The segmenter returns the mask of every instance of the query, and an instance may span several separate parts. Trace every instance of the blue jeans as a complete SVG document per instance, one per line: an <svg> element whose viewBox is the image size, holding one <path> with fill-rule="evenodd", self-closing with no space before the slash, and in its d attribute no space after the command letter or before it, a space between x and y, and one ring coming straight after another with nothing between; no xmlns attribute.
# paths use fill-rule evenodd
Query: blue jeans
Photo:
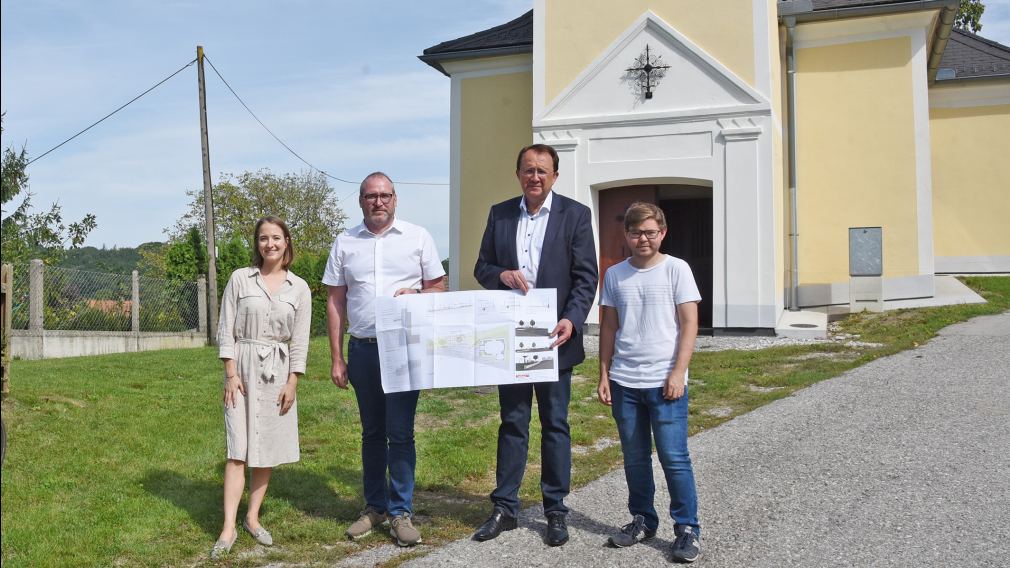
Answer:
<svg viewBox="0 0 1010 568"><path fill-rule="evenodd" d="M412 501L415 479L416 454L414 440L414 420L419 391L385 394L382 389L377 344L350 338L348 352L348 377L356 396L362 430L362 461L364 494L366 505L378 511L396 515L403 513L412 514Z"/></svg>
<svg viewBox="0 0 1010 568"><path fill-rule="evenodd" d="M571 436L567 418L571 387L571 368L560 371L558 382L547 382L499 386L499 395L501 422L498 435L496 474L496 488L491 495L492 502L514 516L518 515L520 503L518 497L527 462L529 439L529 423L531 418L532 396L536 393L541 426L541 488L545 513L558 512L567 513L568 509L563 501L570 491L571 465Z"/></svg>
<svg viewBox="0 0 1010 568"><path fill-rule="evenodd" d="M688 395L686 390L681 398L674 400L663 399L661 387L644 389L628 388L610 380L612 412L616 422L622 446L625 474L629 492L628 507L632 515L642 515L646 520L646 525L650 530L658 528L659 520L654 504L655 487L652 463L652 440L654 436L658 456L663 468L671 498L670 515L676 524L692 526L700 536L700 528L697 517L697 495L693 471L687 444L688 412Z"/></svg>

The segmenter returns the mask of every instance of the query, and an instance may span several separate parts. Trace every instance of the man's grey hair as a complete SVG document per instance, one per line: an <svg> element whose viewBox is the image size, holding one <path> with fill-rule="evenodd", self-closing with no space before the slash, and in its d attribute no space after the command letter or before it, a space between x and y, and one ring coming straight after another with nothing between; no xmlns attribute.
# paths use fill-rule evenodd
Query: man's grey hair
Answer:
<svg viewBox="0 0 1010 568"><path fill-rule="evenodd" d="M363 195L365 190L366 186L370 180L377 178L383 178L389 182L391 188L393 193L395 194L395 188L393 182L389 176L383 172L379 171L375 171L364 178L359 187L359 197Z"/></svg>

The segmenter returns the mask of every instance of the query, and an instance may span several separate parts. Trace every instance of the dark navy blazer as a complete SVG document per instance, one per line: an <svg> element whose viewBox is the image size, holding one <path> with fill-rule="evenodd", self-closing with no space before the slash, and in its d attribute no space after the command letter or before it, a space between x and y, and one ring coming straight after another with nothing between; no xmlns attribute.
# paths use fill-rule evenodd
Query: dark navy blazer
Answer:
<svg viewBox="0 0 1010 568"><path fill-rule="evenodd" d="M535 288L557 288L557 301L558 319L568 319L574 326L574 333L570 340L559 348L559 370L568 369L582 362L585 357L582 334L584 324L596 294L599 276L590 209L579 202L555 193L544 238ZM500 280L500 273L519 268L516 239L520 214L520 195L491 207L473 275L485 289L509 290Z"/></svg>

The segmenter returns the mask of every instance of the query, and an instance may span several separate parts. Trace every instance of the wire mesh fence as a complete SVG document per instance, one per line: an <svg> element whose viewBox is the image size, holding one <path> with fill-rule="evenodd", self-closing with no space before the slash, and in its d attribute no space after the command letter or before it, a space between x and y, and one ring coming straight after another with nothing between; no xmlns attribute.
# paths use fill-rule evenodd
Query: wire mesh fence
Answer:
<svg viewBox="0 0 1010 568"><path fill-rule="evenodd" d="M132 285L130 276L51 267L45 267L43 289L44 293L43 320L44 330L131 331Z"/></svg>
<svg viewBox="0 0 1010 568"><path fill-rule="evenodd" d="M184 331L199 328L198 299L199 290L197 283L165 280L143 277L139 277L139 296L140 300L139 319L140 331Z"/></svg>
<svg viewBox="0 0 1010 568"><path fill-rule="evenodd" d="M12 267L13 272L11 290L11 329L24 330L29 328L30 302L29 264L14 264Z"/></svg>
<svg viewBox="0 0 1010 568"><path fill-rule="evenodd" d="M48 330L108 331L133 331L133 309L138 308L139 331L169 332L193 330L199 327L198 298L198 284L191 282L182 282L142 277L138 278L137 307L134 302L132 275L107 273L54 267L42 267L41 282L32 285L30 264L14 266L12 302L12 329L30 329L32 324L32 294L41 296L41 328Z"/></svg>

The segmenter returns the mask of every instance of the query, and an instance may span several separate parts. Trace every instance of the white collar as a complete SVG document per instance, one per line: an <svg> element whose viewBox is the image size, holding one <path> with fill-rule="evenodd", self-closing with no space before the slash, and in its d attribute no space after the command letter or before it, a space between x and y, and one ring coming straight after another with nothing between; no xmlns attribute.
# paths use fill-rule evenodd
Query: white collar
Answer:
<svg viewBox="0 0 1010 568"><path fill-rule="evenodd" d="M553 197L553 190L549 191L547 196L540 208L537 212L538 215L541 209L545 211L545 212L550 213L552 205ZM529 214L525 201L525 194L520 200L520 208L523 213Z"/></svg>
<svg viewBox="0 0 1010 568"><path fill-rule="evenodd" d="M364 232L372 236L380 236L381 234L374 234L368 227L363 220L361 223L350 230L350 234L357 236L361 236ZM394 217L393 222L382 234L394 231L401 234L403 233L403 226L399 218Z"/></svg>

